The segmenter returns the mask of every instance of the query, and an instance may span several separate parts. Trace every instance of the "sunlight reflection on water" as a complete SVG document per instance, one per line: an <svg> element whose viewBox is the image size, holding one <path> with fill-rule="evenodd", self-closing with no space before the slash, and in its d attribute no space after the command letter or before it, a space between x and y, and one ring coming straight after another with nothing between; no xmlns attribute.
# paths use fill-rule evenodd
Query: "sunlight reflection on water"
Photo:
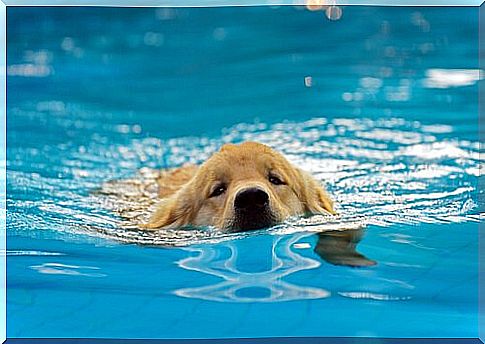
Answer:
<svg viewBox="0 0 485 344"><path fill-rule="evenodd" d="M192 287L175 290L175 294L182 297L195 298L222 302L226 301L241 302L275 302L299 299L313 299L329 297L330 293L322 288L304 286L287 282L282 279L299 271L318 268L321 264L318 260L300 255L291 249L292 245L309 234L299 234L301 235L275 237L272 241L270 248L272 253L270 266L262 271L241 271L238 267L238 247L232 242L225 242L223 248L213 246L209 248L205 246L199 249L192 247L183 249L191 253L197 253L177 262L178 266L187 270L191 270L219 277L223 280L219 283L199 287ZM229 258L224 257L220 254L223 249L229 252Z"/></svg>
<svg viewBox="0 0 485 344"><path fill-rule="evenodd" d="M31 212L9 213L9 225L19 231L35 221L37 228L79 231L123 241L147 244L183 246L205 241L231 240L246 235L222 233L213 229L164 231L147 233L132 229L139 223L146 220L157 200L155 180L158 172L153 169L162 163L165 167L191 163L201 163L225 142L259 141L273 147L285 154L292 163L314 174L327 188L336 201L340 217L315 216L309 219L292 219L272 229L274 233L309 231L313 232L368 225L389 226L393 224L440 223L479 221L479 215L475 212L476 202L473 196L476 191L475 179L479 168L479 152L477 143L464 140L459 141L440 136L452 129L445 126L424 126L417 122L409 122L399 118L375 120L365 119L333 119L316 118L303 122L284 122L269 126L263 123L239 124L224 131L220 138L191 137L162 140L154 138L134 139L127 145L104 145L93 143L79 154L77 147L64 147L76 151L77 160L66 160L66 173L72 172L77 178L65 185L57 178L33 177L25 173L9 171L9 175L15 182L17 188L36 189L48 198L54 195L57 200L8 200L11 206L36 210ZM141 162L147 166L126 184L117 186L119 190L110 190L112 196L90 193L109 178L100 170L93 174L88 166L102 155L112 161L121 161L125 170L135 171ZM121 222L113 212L124 216Z"/></svg>

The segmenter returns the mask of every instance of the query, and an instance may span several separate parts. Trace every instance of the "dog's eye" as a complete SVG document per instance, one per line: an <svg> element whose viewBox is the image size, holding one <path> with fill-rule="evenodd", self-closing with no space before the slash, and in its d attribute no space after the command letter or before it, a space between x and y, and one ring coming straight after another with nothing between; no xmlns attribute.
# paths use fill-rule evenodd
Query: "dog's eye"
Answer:
<svg viewBox="0 0 485 344"><path fill-rule="evenodd" d="M273 175L269 175L268 178L268 179L272 184L277 185L283 185L286 183L284 182L279 178Z"/></svg>
<svg viewBox="0 0 485 344"><path fill-rule="evenodd" d="M226 185L222 184L220 184L213 190L209 197L209 198L216 197L222 194L226 191Z"/></svg>

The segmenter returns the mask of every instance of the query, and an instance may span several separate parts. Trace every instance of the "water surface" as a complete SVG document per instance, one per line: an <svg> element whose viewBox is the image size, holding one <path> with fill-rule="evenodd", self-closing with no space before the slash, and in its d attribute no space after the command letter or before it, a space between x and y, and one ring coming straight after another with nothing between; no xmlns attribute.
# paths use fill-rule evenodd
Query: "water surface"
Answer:
<svg viewBox="0 0 485 344"><path fill-rule="evenodd" d="M477 8L412 8L346 7L340 20L330 22L323 12L291 7L251 7L247 8L34 8L8 8L7 254L8 258L7 332L9 337L118 337L169 338L294 336L477 337L477 308L479 192L478 95ZM225 142L260 141L282 152L293 163L315 174L336 201L341 218L292 219L275 228L248 234L225 234L212 230L143 233L125 229L115 210L134 205L94 193L107 180L133 178L150 182L150 169L168 168L188 163L201 163ZM357 250L378 264L357 269L331 264L319 254L319 232L347 228L366 228Z"/></svg>

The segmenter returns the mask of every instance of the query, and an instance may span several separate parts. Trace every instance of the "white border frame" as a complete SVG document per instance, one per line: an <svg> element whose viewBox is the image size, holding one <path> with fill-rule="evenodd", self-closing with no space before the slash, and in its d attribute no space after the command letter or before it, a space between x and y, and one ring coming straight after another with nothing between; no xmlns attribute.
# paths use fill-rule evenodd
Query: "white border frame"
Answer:
<svg viewBox="0 0 485 344"><path fill-rule="evenodd" d="M0 0L0 95L3 95L3 105L0 109L0 228L0 343L6 342L6 293L7 289L6 282L6 144L6 125L7 109L6 105L7 79L7 7L14 6L88 6L111 7L207 7L252 6L306 5L309 0ZM377 6L418 6L422 7L437 6L460 6L481 7L485 0L361 0L320 0L323 5L329 5L350 6L354 5ZM485 340L485 314L481 313L485 310L485 291L482 282L485 277L485 263L480 263L479 279L478 332L479 340ZM485 229L480 223L479 234L480 239L479 257L485 256L485 233L481 234ZM485 50L482 45L483 38L481 34L484 29L483 24L480 23L479 45L481 49ZM482 60L483 56L479 56L480 67L482 67ZM480 121L483 109L480 106ZM483 94L482 88L478 95ZM480 8L479 12L485 10ZM481 12L480 18L484 16Z"/></svg>

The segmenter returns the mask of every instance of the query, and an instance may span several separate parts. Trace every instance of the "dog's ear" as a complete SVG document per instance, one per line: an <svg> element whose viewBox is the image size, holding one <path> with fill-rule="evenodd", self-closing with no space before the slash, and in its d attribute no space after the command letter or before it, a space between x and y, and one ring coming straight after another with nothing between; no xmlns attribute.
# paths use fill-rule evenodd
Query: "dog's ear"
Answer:
<svg viewBox="0 0 485 344"><path fill-rule="evenodd" d="M337 214L333 207L333 202L321 184L317 181L309 174L303 171L299 170L301 184L299 194L300 200L304 205L307 212L314 214L325 213L329 213L333 215Z"/></svg>
<svg viewBox="0 0 485 344"><path fill-rule="evenodd" d="M195 214L197 207L197 201L195 195L187 185L170 197L160 202L147 224L146 223L139 226L143 229L152 230L176 228L189 225Z"/></svg>

